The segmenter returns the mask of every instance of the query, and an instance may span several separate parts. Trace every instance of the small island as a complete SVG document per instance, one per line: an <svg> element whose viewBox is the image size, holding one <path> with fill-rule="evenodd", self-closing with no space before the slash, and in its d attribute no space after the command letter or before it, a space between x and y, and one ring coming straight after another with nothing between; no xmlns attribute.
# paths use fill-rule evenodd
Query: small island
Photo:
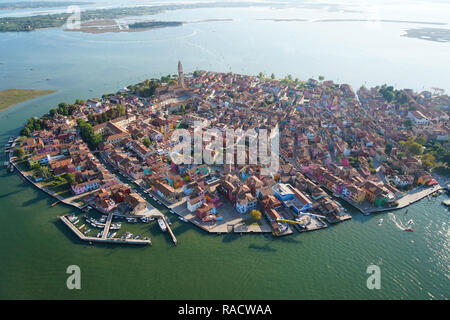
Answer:
<svg viewBox="0 0 450 320"><path fill-rule="evenodd" d="M42 96L50 94L55 92L55 90L38 90L16 89L7 89L9 90L0 91L0 112L16 104L29 100Z"/></svg>
<svg viewBox="0 0 450 320"><path fill-rule="evenodd" d="M172 4L149 6L127 7L100 9L93 9L82 11L81 18L81 24L88 22L93 22L113 20L128 17L133 17L155 15L167 11L186 9L213 8L236 8L252 6L268 6L271 4L265 3L232 3L219 2L215 3ZM70 13L58 13L56 14L40 15L20 17L6 17L0 18L0 32L34 31L39 29L63 27L71 15ZM156 22L160 24L159 27L172 26L166 22ZM143 21L137 24L145 23L154 24L155 22ZM149 28L135 28L135 30L139 29L140 32ZM73 31L84 31L80 29L70 30ZM181 22L171 22L172 24Z"/></svg>
<svg viewBox="0 0 450 320"><path fill-rule="evenodd" d="M417 29L410 29L406 30L406 34L405 34L401 36L412 38L416 38L418 39L443 43L450 42L450 29L434 28L419 28Z"/></svg>
<svg viewBox="0 0 450 320"><path fill-rule="evenodd" d="M281 79L261 73L257 76L202 71L198 70L185 75L180 61L178 73L144 81L102 96L72 103L62 102L41 117L29 118L17 139L12 136L5 148L9 159L5 164L12 171L16 170L33 185L57 200L51 206L61 203L74 207L74 213L59 218L81 241L133 245L150 245L155 228L149 228L147 224L154 223L177 244L168 214L208 233L223 234L269 233L276 237L322 229L353 218L342 204L354 207L365 215L402 209L423 198L438 194L447 183L450 170L448 143L450 131L447 125L449 114L450 97L441 89L420 92L384 85L373 88L360 87L356 92L347 84L339 84L321 77L304 81L288 76ZM242 142L242 154L251 154L250 139L259 128L272 128L279 133L279 164L273 173L266 174L267 163L225 163L217 159L222 155L235 160L234 148L220 142L215 146L211 145L210 136L221 131L232 144ZM191 162L194 152L175 149L185 141L174 135L180 133L182 128L185 134L200 132L199 148L202 154L214 151L214 162ZM247 132L243 139L234 136L228 139L228 128L241 128ZM415 231L407 225L404 230Z"/></svg>

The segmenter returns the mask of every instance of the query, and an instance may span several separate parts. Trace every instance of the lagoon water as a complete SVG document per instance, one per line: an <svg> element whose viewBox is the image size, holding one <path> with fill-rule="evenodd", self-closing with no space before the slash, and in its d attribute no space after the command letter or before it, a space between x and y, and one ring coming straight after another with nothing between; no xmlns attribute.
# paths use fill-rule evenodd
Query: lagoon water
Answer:
<svg viewBox="0 0 450 320"><path fill-rule="evenodd" d="M320 231L295 235L279 239L261 235L210 235L173 217L173 228L180 244L175 248L164 234L151 227L153 247L139 248L90 245L78 241L55 217L72 210L64 206L48 207L53 200L24 182L19 176L0 169L0 298L68 298L229 299L252 298L297 299L301 298L350 299L448 299L450 295L448 210L439 203L447 196L431 200L423 200L409 207L407 216L403 210L393 212L397 219L387 214L365 217L353 210L353 220ZM159 20L195 21L228 18L234 20L186 24L182 26L134 33L83 34L51 29L25 33L0 33L0 88L57 89L56 93L17 105L0 113L0 143L4 144L10 136L18 133L28 117L41 115L61 101L73 102L77 98L97 97L146 78L176 73L177 61L181 59L186 73L197 69L254 74L259 72L274 73L279 77L289 74L302 79L324 75L327 79L350 83L355 90L361 85L371 86L386 83L419 90L437 87L450 91L450 44L402 37L406 29L424 27L449 28L448 25L422 25L411 21L450 23L449 6L445 1L426 2L414 1L407 8L404 1L372 1L370 7L355 1L342 1L333 6L322 6L316 3L308 8L296 6L182 10L167 12L154 16ZM66 285L66 267L74 264L82 268L81 290L67 290ZM366 288L367 268L372 263L381 267L381 290L370 290ZM333 22L314 22L322 19L404 20L410 23L337 21ZM415 220L416 232L402 232L394 222L398 220ZM307 19L308 21L279 22L259 19L275 19ZM95 1L107 5L117 5L120 1ZM381 227L377 223L381 216L385 219Z"/></svg>

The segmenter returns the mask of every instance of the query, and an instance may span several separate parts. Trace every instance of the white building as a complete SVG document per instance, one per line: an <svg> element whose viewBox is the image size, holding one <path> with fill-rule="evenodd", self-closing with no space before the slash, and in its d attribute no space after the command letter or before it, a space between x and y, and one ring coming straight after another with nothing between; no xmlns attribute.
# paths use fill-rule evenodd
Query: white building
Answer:
<svg viewBox="0 0 450 320"><path fill-rule="evenodd" d="M419 111L408 111L408 118L410 118L415 124L424 125L428 125L430 120Z"/></svg>

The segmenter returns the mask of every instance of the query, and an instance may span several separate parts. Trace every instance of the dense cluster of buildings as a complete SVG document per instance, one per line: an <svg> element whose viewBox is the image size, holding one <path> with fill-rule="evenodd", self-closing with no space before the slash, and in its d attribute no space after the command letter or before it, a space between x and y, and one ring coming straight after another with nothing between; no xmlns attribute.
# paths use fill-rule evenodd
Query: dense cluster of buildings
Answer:
<svg viewBox="0 0 450 320"><path fill-rule="evenodd" d="M93 132L104 137L99 149L102 158L140 185L150 189L161 198L172 203L186 199L186 209L195 213L199 221L206 223L218 219L217 210L226 201L231 203L237 212L244 215L253 210L260 210L275 230L281 228L277 220L282 218L282 206L298 216L309 212L326 217L329 222L339 222L344 210L329 194L334 194L357 206L363 204L375 207L394 206L397 198L403 194L398 189L407 185L429 183L432 179L417 157L407 153L405 158L399 160L400 142L413 134L412 129L404 125L405 120L410 118L414 125L414 135L420 134L442 141L448 141L448 96L437 96L424 92L420 94L404 89L410 100L403 106L387 103L377 89L359 88L358 98L349 85L311 79L306 82L283 81L229 73L198 72L185 78L179 66L179 85L161 85L151 98L143 98L121 92L77 106L76 111L70 116L57 115L46 124L46 130L35 131L31 137L21 142L21 146L30 153L29 163L49 166L54 174L75 173L75 180L70 187L75 196L94 191L93 197L96 206L106 213L124 205L134 214L145 208L145 200L117 181L100 163L80 138L75 121L80 118L91 122L118 105L125 107L126 114L99 124L93 123ZM261 174L261 165L247 164L175 164L169 155L170 151L179 142L171 139L173 131L181 127L186 129L193 135L193 122L202 122L202 129L215 128L225 136L226 129L271 129L278 126L280 133L280 167L277 173L265 176ZM389 143L393 146L387 155L385 146Z"/></svg>

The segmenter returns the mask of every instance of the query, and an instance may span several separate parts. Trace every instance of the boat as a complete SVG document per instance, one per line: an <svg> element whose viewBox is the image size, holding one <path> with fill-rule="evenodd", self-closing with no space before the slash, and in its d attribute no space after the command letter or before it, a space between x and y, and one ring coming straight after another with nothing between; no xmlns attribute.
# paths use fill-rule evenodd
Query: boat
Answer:
<svg viewBox="0 0 450 320"><path fill-rule="evenodd" d="M408 212L408 208L405 212L406 215Z"/></svg>
<svg viewBox="0 0 450 320"><path fill-rule="evenodd" d="M407 228L403 230L407 231L412 232L415 230L411 228Z"/></svg>
<svg viewBox="0 0 450 320"><path fill-rule="evenodd" d="M133 239L136 240L140 238L140 235L138 235Z"/></svg>
<svg viewBox="0 0 450 320"><path fill-rule="evenodd" d="M414 221L412 219L408 221L407 224L408 225L412 225L410 224L414 225Z"/></svg>
<svg viewBox="0 0 450 320"><path fill-rule="evenodd" d="M167 231L167 227L164 222L162 218L158 218L158 224L162 232L163 230L163 232Z"/></svg>
<svg viewBox="0 0 450 320"><path fill-rule="evenodd" d="M130 217L126 219L128 220L127 221L130 223L137 223L137 219L135 218Z"/></svg>
<svg viewBox="0 0 450 320"><path fill-rule="evenodd" d="M88 234L91 230L92 229L89 229L85 231L84 234L84 235Z"/></svg>
<svg viewBox="0 0 450 320"><path fill-rule="evenodd" d="M188 220L186 218L179 216L179 219L184 222L188 222Z"/></svg>
<svg viewBox="0 0 450 320"><path fill-rule="evenodd" d="M382 217L380 220L379 218L378 225L382 225L383 221Z"/></svg>
<svg viewBox="0 0 450 320"><path fill-rule="evenodd" d="M114 238L117 234L117 232L114 232L111 236L111 238Z"/></svg>

